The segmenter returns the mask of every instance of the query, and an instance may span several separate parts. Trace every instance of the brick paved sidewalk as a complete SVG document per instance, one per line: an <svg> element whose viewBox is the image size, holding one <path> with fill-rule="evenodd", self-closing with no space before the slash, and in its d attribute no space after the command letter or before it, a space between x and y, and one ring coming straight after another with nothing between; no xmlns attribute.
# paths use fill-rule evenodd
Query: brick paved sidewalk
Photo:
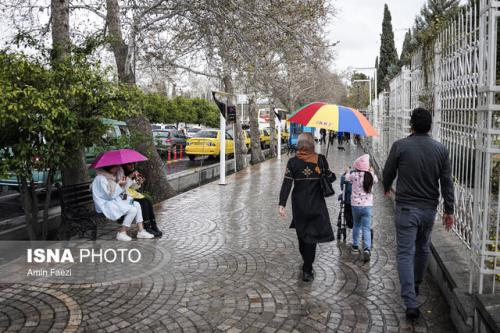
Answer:
<svg viewBox="0 0 500 333"><path fill-rule="evenodd" d="M320 245L315 265L316 278L312 284L300 281L301 262L294 230L288 229L291 210L286 220L279 220L277 213L278 195L286 160L270 161L227 178L228 185L222 186L213 183L180 195L158 206L158 217L165 235L162 239L154 241L161 264L153 273L137 280L89 285L55 285L43 288L18 284L0 286L0 332L61 332L113 332L209 332L213 331L244 332L454 332L446 303L429 276L423 285L419 300L422 305L423 318L413 325L405 320L395 262L395 242L391 202L383 197L380 185L376 190L376 207L374 211L374 246L371 263L364 264L361 257L351 254L346 244L334 242ZM338 174L347 161L351 161L362 152L354 149L340 152L331 149L330 163ZM334 198L328 200L332 222L336 224L338 204Z"/></svg>

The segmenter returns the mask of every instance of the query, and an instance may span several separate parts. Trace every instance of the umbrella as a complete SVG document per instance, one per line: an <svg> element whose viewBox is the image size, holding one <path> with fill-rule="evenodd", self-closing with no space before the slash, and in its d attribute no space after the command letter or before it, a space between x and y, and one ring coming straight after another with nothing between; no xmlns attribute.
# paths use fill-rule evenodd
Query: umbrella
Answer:
<svg viewBox="0 0 500 333"><path fill-rule="evenodd" d="M304 106L295 112L289 119L289 121L301 124L308 127L322 128L339 132L348 132L362 136L378 136L377 132L368 121L365 116L361 114L358 110L352 108L334 104L329 104L322 102L315 102Z"/></svg>
<svg viewBox="0 0 500 333"><path fill-rule="evenodd" d="M357 110L352 108L334 104L329 104L322 102L314 102L303 107L296 111L289 119L289 121L301 124L308 127L322 128L339 132L348 132L364 136L378 136L378 134L366 118Z"/></svg>
<svg viewBox="0 0 500 333"><path fill-rule="evenodd" d="M121 149L117 150L113 150L104 152L97 156L95 160L92 163L90 167L95 169L105 167L107 166L120 165L131 163L140 162L148 160L149 159L132 149Z"/></svg>

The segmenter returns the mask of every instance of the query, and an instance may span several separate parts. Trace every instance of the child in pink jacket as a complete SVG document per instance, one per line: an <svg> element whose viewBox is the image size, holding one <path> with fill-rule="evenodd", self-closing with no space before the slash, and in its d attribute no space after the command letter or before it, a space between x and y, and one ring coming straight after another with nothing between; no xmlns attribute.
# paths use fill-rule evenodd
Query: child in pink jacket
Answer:
<svg viewBox="0 0 500 333"><path fill-rule="evenodd" d="M365 154L354 161L353 166L354 171L350 173L346 173L346 180L352 184L351 202L353 219L353 241L352 250L356 252L359 251L359 236L361 230L363 233L364 244L363 253L365 262L370 260L371 252L371 227L373 200L372 188L378 181L369 162L369 155Z"/></svg>

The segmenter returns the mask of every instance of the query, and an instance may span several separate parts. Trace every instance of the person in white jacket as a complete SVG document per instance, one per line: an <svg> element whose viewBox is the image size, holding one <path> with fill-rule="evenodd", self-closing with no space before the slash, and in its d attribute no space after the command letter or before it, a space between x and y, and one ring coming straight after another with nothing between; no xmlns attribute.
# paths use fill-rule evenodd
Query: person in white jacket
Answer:
<svg viewBox="0 0 500 333"><path fill-rule="evenodd" d="M104 214L109 219L115 221L124 216L123 224L120 230L117 234L116 239L122 241L130 241L132 238L126 234L134 220L136 221L138 228L137 238L148 239L155 237L146 231L143 226L142 212L139 203L133 201L133 199L127 196L125 189L127 183L126 176L121 179L116 179L121 166L110 166L97 170L97 175L92 183L91 189L96 212Z"/></svg>

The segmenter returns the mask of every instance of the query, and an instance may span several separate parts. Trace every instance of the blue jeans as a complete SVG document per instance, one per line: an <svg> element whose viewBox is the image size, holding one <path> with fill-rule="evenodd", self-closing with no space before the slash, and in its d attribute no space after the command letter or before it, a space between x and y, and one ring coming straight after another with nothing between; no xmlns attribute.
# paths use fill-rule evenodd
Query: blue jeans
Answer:
<svg viewBox="0 0 500 333"><path fill-rule="evenodd" d="M364 245L364 249L371 250L371 229L372 207L370 206L352 206L353 228L353 246L359 246L359 235L361 230L363 233Z"/></svg>
<svg viewBox="0 0 500 333"><path fill-rule="evenodd" d="M431 235L436 213L436 209L423 209L397 205L396 208L395 221L397 241L397 264L401 287L401 295L407 308L417 308L417 303L415 291L415 286L419 286L423 279L427 266L430 247Z"/></svg>

